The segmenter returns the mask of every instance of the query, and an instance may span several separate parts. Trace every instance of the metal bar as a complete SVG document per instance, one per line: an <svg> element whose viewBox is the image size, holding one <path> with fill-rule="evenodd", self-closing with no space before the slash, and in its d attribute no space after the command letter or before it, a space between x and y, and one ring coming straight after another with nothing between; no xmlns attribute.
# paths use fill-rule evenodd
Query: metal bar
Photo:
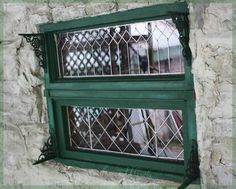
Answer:
<svg viewBox="0 0 236 189"><path fill-rule="evenodd" d="M156 154L154 155L158 156L158 144L157 135L156 126L157 128L156 119L156 111L154 111L154 129L155 133L154 131L155 139L154 137L155 141L155 144Z"/></svg>
<svg viewBox="0 0 236 189"><path fill-rule="evenodd" d="M174 111L169 111L170 114L174 124L175 128L176 128L176 132L178 132L178 134L181 140L183 141L183 138L180 132L175 119L172 112Z"/></svg>
<svg viewBox="0 0 236 189"><path fill-rule="evenodd" d="M117 46L117 61L119 68L119 75L123 74L121 72L121 67L120 56L120 52L118 44L116 44Z"/></svg>
<svg viewBox="0 0 236 189"><path fill-rule="evenodd" d="M58 59L61 59L57 61L58 72L59 74L59 78L62 78L62 74L61 76L62 71L61 70L64 65L64 63L61 64L60 62L63 62L62 55L63 57L63 54L61 50L63 49L62 48L58 48L60 49L56 51ZM58 35L54 35L54 40L57 41L58 41L57 46L59 46L59 41L57 39ZM61 54L59 52L61 51ZM59 35L61 35L60 33Z"/></svg>
<svg viewBox="0 0 236 189"><path fill-rule="evenodd" d="M151 74L154 70L150 68L154 68L153 53L153 44L152 29L152 25L150 21L148 24L148 52L147 50L148 58L148 73Z"/></svg>
<svg viewBox="0 0 236 189"><path fill-rule="evenodd" d="M127 55L127 61L128 73L130 76L131 72L131 68L130 55L130 51L128 43L126 41Z"/></svg>
<svg viewBox="0 0 236 189"><path fill-rule="evenodd" d="M160 59L160 54L159 47L157 47L157 51L158 61L158 66L159 74L161 74L161 70Z"/></svg>
<svg viewBox="0 0 236 189"><path fill-rule="evenodd" d="M102 75L104 75L104 71L103 64L101 61L102 69ZM101 45L99 45L100 47L100 53L102 50Z"/></svg>
<svg viewBox="0 0 236 189"><path fill-rule="evenodd" d="M170 58L170 50L169 39L167 37L168 47L168 73L171 73Z"/></svg>
<svg viewBox="0 0 236 189"><path fill-rule="evenodd" d="M86 112L87 110L88 119L89 127L89 131L90 145L90 149L94 149L92 147L92 134L91 130L90 117L90 112L88 106Z"/></svg>
<svg viewBox="0 0 236 189"><path fill-rule="evenodd" d="M69 110L68 112L69 107L66 108L67 117L70 119L67 119L67 123L69 127L69 137L70 145L72 145L71 138L72 140L71 133L70 120L71 120L70 117Z"/></svg>

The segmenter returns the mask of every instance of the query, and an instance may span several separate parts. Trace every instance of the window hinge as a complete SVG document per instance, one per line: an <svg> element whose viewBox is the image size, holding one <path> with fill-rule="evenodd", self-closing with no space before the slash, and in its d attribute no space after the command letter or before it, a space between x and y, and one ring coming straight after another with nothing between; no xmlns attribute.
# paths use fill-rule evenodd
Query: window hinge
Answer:
<svg viewBox="0 0 236 189"><path fill-rule="evenodd" d="M32 46L36 56L37 57L39 62L39 66L43 68L46 73L46 64L45 57L43 52L44 38L44 34L38 33L36 34L20 34L18 35L23 36L26 40L26 42L30 43L31 47Z"/></svg>
<svg viewBox="0 0 236 189"><path fill-rule="evenodd" d="M53 129L50 130L50 135L47 140L44 144L43 148L39 151L41 151L41 153L38 158L39 159L32 164L35 165L46 161L49 160L53 159L57 157L56 142L55 137L55 133Z"/></svg>
<svg viewBox="0 0 236 189"><path fill-rule="evenodd" d="M196 140L192 140L192 145L190 155L190 157L188 161L187 166L185 177L185 179L181 185L181 186L178 187L178 189L183 189L185 188L199 177L200 173L199 167L198 150L197 142Z"/></svg>
<svg viewBox="0 0 236 189"><path fill-rule="evenodd" d="M187 64L189 65L191 64L191 60L192 56L191 51L189 44L189 24L188 13L184 12L169 12L169 13L171 16L172 20L176 26L177 29L179 33L179 40L182 46L183 50L182 49L183 56L186 60Z"/></svg>

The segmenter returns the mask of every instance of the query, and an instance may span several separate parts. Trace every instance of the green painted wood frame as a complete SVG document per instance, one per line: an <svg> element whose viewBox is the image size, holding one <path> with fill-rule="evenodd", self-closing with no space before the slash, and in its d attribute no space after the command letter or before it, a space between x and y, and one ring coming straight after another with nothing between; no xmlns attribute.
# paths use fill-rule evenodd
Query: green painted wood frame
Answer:
<svg viewBox="0 0 236 189"><path fill-rule="evenodd" d="M191 60L191 54L188 55L185 61L185 75L153 76L143 76L101 77L70 79L63 79L58 77L58 71L57 66L58 62L55 40L55 34L62 32L66 32L84 29L95 28L120 24L170 18L172 13L184 14L188 13L188 5L185 3L175 3L158 5L103 15L56 23L51 23L39 25L39 30L44 36L44 50L46 61L47 71L44 78L45 82L45 95L47 99L49 122L49 128L55 130L56 136L57 160L66 164L83 167L130 173L147 176L180 181L184 179L191 150L191 141L196 139L196 127L194 110L195 106L193 79L191 72L191 64L187 64L186 62ZM156 159L109 153L80 150L78 151L72 151L68 150L68 137L67 122L65 116L65 106L76 106L108 107L121 108L146 108L169 109L177 109L182 110L183 115L184 129L184 161L175 161Z"/></svg>

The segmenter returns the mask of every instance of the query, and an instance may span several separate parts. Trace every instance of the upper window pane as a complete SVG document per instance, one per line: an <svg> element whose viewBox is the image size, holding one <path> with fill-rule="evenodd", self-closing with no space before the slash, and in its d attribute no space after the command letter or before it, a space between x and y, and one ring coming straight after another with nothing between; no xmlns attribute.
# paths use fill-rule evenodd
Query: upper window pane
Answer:
<svg viewBox="0 0 236 189"><path fill-rule="evenodd" d="M111 76L156 75L184 74L184 69L182 53L182 47L178 39L179 35L178 31L170 18L164 20L160 20L122 25L70 32L60 33L56 35L58 53L60 61L58 66L60 75L61 78L76 77Z"/></svg>

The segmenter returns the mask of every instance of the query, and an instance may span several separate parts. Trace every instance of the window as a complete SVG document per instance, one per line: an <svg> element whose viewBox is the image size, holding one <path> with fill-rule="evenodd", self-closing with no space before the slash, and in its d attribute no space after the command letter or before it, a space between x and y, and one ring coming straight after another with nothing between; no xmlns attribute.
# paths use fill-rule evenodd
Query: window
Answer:
<svg viewBox="0 0 236 189"><path fill-rule="evenodd" d="M58 52L60 60L58 63L59 73L61 78L89 77L96 76L122 76L145 75L179 74L183 74L184 70L181 52L181 46L179 42L179 34L171 19L164 19L162 20L158 20L135 23L123 25L119 25L86 30L82 30L71 32L60 33L56 36Z"/></svg>
<svg viewBox="0 0 236 189"><path fill-rule="evenodd" d="M45 94L47 98L49 119L49 125L56 153L57 160L70 165L77 165L81 167L111 170L180 181L187 177L194 179L198 176L197 166L198 162L196 152L196 131L195 126L193 82L191 72L191 54L188 44L188 9L186 3L177 3L175 4L166 4L136 9L127 11L51 24L44 24L39 26L43 43L43 51L45 74Z"/></svg>

